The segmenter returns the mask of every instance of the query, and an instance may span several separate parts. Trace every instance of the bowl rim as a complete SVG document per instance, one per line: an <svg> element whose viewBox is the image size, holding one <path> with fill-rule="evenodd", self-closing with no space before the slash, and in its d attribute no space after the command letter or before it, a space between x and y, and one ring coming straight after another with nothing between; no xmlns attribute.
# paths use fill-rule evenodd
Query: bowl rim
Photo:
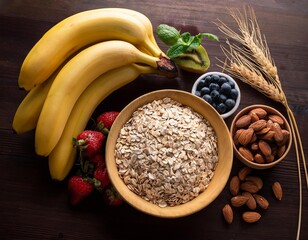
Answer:
<svg viewBox="0 0 308 240"><path fill-rule="evenodd" d="M209 104L200 98L186 91L171 89L163 89L147 93L137 98L128 104L119 114L111 128L107 139L106 148L106 165L109 176L112 183L124 200L133 207L141 211L150 215L165 218L174 218L186 216L194 213L204 208L217 198L224 188L227 183L231 172L233 161L233 154L232 139L228 128L224 121L215 109ZM133 111L131 109L136 109L141 106L156 99L161 99L164 97L169 97L185 105L188 105L182 102L183 95L189 98L194 98L194 105L199 104L198 110L207 105L206 111L210 114L215 114L211 118L219 119L216 121L210 122L215 131L219 128L221 128L221 135L224 134L225 136L218 138L218 152L219 156L224 153L225 159L219 161L215 171L220 168L220 172L214 175L210 182L219 183L218 186L209 185L207 189L197 197L187 203L171 207L162 208L141 198L141 197L129 190L121 178L116 173L117 169L114 157L114 150L112 147L118 137L118 133L115 129L118 125L121 126L130 118ZM150 98L145 102L140 103L140 99L145 99ZM196 112L200 112L191 106ZM130 111L132 112L128 115L124 116Z"/></svg>
<svg viewBox="0 0 308 240"><path fill-rule="evenodd" d="M223 114L220 114L221 117L225 119L232 115L238 108L241 101L241 92L239 87L237 83L234 78L233 78L229 75L225 73L216 71L211 71L213 72L208 72L203 74L197 78L197 79L194 83L192 88L191 93L195 95L195 93L198 83L204 78L209 75L211 75L215 74L220 75L225 77L229 80L235 83L235 89L237 89L238 93L238 97L237 97L235 106L228 112Z"/></svg>
<svg viewBox="0 0 308 240"><path fill-rule="evenodd" d="M233 119L230 128L230 134L232 138L233 150L238 159L246 165L254 169L267 169L272 167L281 162L286 156L289 152L291 148L293 139L292 137L290 124L289 123L282 113L276 109L268 105L262 104L254 104L246 107L239 111ZM264 164L249 161L242 156L235 145L234 141L233 140L233 135L236 128L235 125L236 120L241 116L249 111L259 107L268 109L273 113L278 114L279 116L283 118L285 127L290 133L290 136L287 147L283 155L278 159L270 163L262 163Z"/></svg>

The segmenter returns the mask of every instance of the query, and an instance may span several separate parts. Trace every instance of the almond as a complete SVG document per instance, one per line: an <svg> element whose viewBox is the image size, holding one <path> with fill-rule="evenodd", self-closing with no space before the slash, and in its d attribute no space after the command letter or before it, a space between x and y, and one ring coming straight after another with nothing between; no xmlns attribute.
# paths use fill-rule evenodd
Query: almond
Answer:
<svg viewBox="0 0 308 240"><path fill-rule="evenodd" d="M275 124L275 122L282 126L284 125L284 121L283 118L278 115L272 114L268 116L268 119L274 122Z"/></svg>
<svg viewBox="0 0 308 240"><path fill-rule="evenodd" d="M262 164L265 163L265 159L264 158L260 153L256 153L254 157L255 162L260 163L258 164Z"/></svg>
<svg viewBox="0 0 308 240"><path fill-rule="evenodd" d="M253 223L259 221L259 220L261 217L261 216L258 212L250 211L246 211L248 212L244 212L242 215L242 219L246 222L249 223Z"/></svg>
<svg viewBox="0 0 308 240"><path fill-rule="evenodd" d="M259 119L265 118L267 116L267 112L262 108L256 108L250 111L254 113L259 117Z"/></svg>
<svg viewBox="0 0 308 240"><path fill-rule="evenodd" d="M238 129L235 133L233 139L235 145L237 146L238 144L238 139L240 135L244 130L245 129Z"/></svg>
<svg viewBox="0 0 308 240"><path fill-rule="evenodd" d="M240 169L238 173L238 178L239 176L240 181L244 181L249 174L250 174L252 170L250 167L244 166L246 167L243 167Z"/></svg>
<svg viewBox="0 0 308 240"><path fill-rule="evenodd" d="M268 120L267 123L267 127L271 129L272 125L273 125L273 121L272 120Z"/></svg>
<svg viewBox="0 0 308 240"><path fill-rule="evenodd" d="M248 126L251 122L251 117L248 115L244 115L242 116L235 122L235 126L238 128L243 128Z"/></svg>
<svg viewBox="0 0 308 240"><path fill-rule="evenodd" d="M258 205L263 209L267 209L269 207L269 203L266 198L265 198L262 196L258 194L253 194L253 196L255 199Z"/></svg>
<svg viewBox="0 0 308 240"><path fill-rule="evenodd" d="M246 181L244 182L240 185L240 189L243 191L245 191L249 192L253 194L253 193L257 193L259 190L258 186L252 182L250 181Z"/></svg>
<svg viewBox="0 0 308 240"><path fill-rule="evenodd" d="M261 119L257 121L250 124L249 127L250 128L252 128L255 132L256 130L256 132L261 130L266 127L267 121L263 119Z"/></svg>
<svg viewBox="0 0 308 240"><path fill-rule="evenodd" d="M264 153L265 157L271 155L271 148L269 144L265 141L264 140L260 140L259 143L259 148L263 155Z"/></svg>
<svg viewBox="0 0 308 240"><path fill-rule="evenodd" d="M239 195L237 196L235 196L231 198L231 205L234 207L239 207L245 205L249 198L250 197Z"/></svg>
<svg viewBox="0 0 308 240"><path fill-rule="evenodd" d="M247 176L246 179L246 181L250 181L254 183L258 188L260 190L261 190L263 186L263 182L261 178L257 176Z"/></svg>
<svg viewBox="0 0 308 240"><path fill-rule="evenodd" d="M228 204L226 204L222 210L223 215L225 220L226 220L227 223L231 224L233 221L233 211L230 205Z"/></svg>
<svg viewBox="0 0 308 240"><path fill-rule="evenodd" d="M255 122L259 120L259 119L258 115L254 112L250 111L248 114L251 118L251 122Z"/></svg>
<svg viewBox="0 0 308 240"><path fill-rule="evenodd" d="M282 129L283 137L282 143L281 141L279 144L280 145L285 145L289 140L290 136L290 132L288 130L284 129Z"/></svg>
<svg viewBox="0 0 308 240"><path fill-rule="evenodd" d="M268 127L265 127L259 131L256 132L257 135L263 135L270 131L272 129Z"/></svg>
<svg viewBox="0 0 308 240"><path fill-rule="evenodd" d="M259 136L260 139L267 141L272 141L274 137L275 133L273 130L269 130L266 134L262 135Z"/></svg>
<svg viewBox="0 0 308 240"><path fill-rule="evenodd" d="M277 151L277 155L279 158L284 154L286 149L286 145L283 145L279 147Z"/></svg>
<svg viewBox="0 0 308 240"><path fill-rule="evenodd" d="M244 129L240 134L238 138L238 142L242 145L245 145L249 144L252 139L254 132L254 130L250 128L246 129Z"/></svg>
<svg viewBox="0 0 308 240"><path fill-rule="evenodd" d="M249 149L244 147L240 147L239 150L239 152L242 156L243 157L249 161L254 161L254 157L252 153Z"/></svg>
<svg viewBox="0 0 308 240"><path fill-rule="evenodd" d="M254 142L250 145L252 146L250 147L252 151L255 151L259 149L258 144L258 142Z"/></svg>
<svg viewBox="0 0 308 240"><path fill-rule="evenodd" d="M238 195L240 186L240 180L238 176L233 176L230 181L230 185L229 186L231 194L234 196Z"/></svg>
<svg viewBox="0 0 308 240"><path fill-rule="evenodd" d="M284 136L282 130L280 126L277 122L274 122L273 125L273 131L275 132L274 137L275 141L278 142L282 142L284 138Z"/></svg>
<svg viewBox="0 0 308 240"><path fill-rule="evenodd" d="M271 155L265 156L265 159L268 164L269 163L273 162L275 160L275 156L273 154L269 154Z"/></svg>
<svg viewBox="0 0 308 240"><path fill-rule="evenodd" d="M272 189L275 196L278 200L281 200L283 195L283 191L281 185L277 180L272 186Z"/></svg>
<svg viewBox="0 0 308 240"><path fill-rule="evenodd" d="M252 210L255 210L257 206L256 202L252 194L248 192L243 192L242 195L247 197L249 198L246 203L247 207Z"/></svg>

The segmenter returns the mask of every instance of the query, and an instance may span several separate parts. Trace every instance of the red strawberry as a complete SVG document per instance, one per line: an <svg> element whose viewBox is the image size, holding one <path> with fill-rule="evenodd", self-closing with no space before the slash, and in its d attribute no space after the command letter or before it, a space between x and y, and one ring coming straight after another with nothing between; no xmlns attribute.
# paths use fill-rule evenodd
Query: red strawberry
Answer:
<svg viewBox="0 0 308 240"><path fill-rule="evenodd" d="M80 133L77 137L77 145L86 157L92 157L101 151L103 142L105 138L104 134L98 131L88 130L84 130L84 131Z"/></svg>
<svg viewBox="0 0 308 240"><path fill-rule="evenodd" d="M70 178L68 182L68 189L70 193L70 202L72 205L76 205L81 201L90 195L94 189L94 186L89 182L80 176L75 175Z"/></svg>
<svg viewBox="0 0 308 240"><path fill-rule="evenodd" d="M98 118L96 120L97 128L104 132L106 131L107 135L108 133L108 129L109 131L112 125L119 113L120 112L114 111L108 111L110 112L105 112L98 116Z"/></svg>
<svg viewBox="0 0 308 240"><path fill-rule="evenodd" d="M87 159L90 160L88 161L98 167L98 165L101 167L105 167L105 161L104 156L102 152L100 152L96 154L92 157Z"/></svg>
<svg viewBox="0 0 308 240"><path fill-rule="evenodd" d="M113 186L109 187L111 188L108 188L104 191L103 198L106 203L111 206L118 206L122 204L123 202L123 200L119 194Z"/></svg>
<svg viewBox="0 0 308 240"><path fill-rule="evenodd" d="M99 191L103 190L104 189L110 184L110 180L108 175L107 170L105 167L98 167L100 168L96 168L93 175L94 178L99 181L97 185L96 186Z"/></svg>

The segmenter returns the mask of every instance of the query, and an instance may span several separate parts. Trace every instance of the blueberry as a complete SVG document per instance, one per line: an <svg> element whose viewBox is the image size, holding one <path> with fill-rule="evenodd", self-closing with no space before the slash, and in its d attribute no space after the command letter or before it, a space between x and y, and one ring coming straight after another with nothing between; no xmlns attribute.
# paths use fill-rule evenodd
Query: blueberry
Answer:
<svg viewBox="0 0 308 240"><path fill-rule="evenodd" d="M217 107L217 111L221 114L223 114L227 111L227 107L224 103L220 103Z"/></svg>
<svg viewBox="0 0 308 240"><path fill-rule="evenodd" d="M210 87L209 86L211 82L212 84L212 80L211 76L206 76L204 79L204 86Z"/></svg>
<svg viewBox="0 0 308 240"><path fill-rule="evenodd" d="M211 76L212 82L214 83L218 83L219 79L220 79L219 75L215 74L214 74L212 75Z"/></svg>
<svg viewBox="0 0 308 240"><path fill-rule="evenodd" d="M222 103L223 103L227 100L227 96L223 94L220 94L219 98L219 102Z"/></svg>
<svg viewBox="0 0 308 240"><path fill-rule="evenodd" d="M212 90L210 94L214 102L215 101L219 100L219 98L220 94L219 94L218 90L213 90L213 92Z"/></svg>
<svg viewBox="0 0 308 240"><path fill-rule="evenodd" d="M216 83L211 83L209 86L210 91L217 90L221 89L220 88L220 86Z"/></svg>
<svg viewBox="0 0 308 240"><path fill-rule="evenodd" d="M231 89L230 96L232 99L236 100L238 96L238 90L234 88L235 89Z"/></svg>
<svg viewBox="0 0 308 240"><path fill-rule="evenodd" d="M210 93L210 89L207 87L203 87L200 92L201 92L201 94L202 96L206 94L209 94Z"/></svg>
<svg viewBox="0 0 308 240"><path fill-rule="evenodd" d="M220 86L224 83L228 82L228 81L225 77L221 76L219 79L218 83Z"/></svg>
<svg viewBox="0 0 308 240"><path fill-rule="evenodd" d="M205 85L205 80L203 79L201 79L198 83L196 87L197 90L201 90Z"/></svg>
<svg viewBox="0 0 308 240"><path fill-rule="evenodd" d="M201 95L201 91L195 91L195 95L199 97L203 96Z"/></svg>
<svg viewBox="0 0 308 240"><path fill-rule="evenodd" d="M221 93L226 94L224 95L229 95L231 91L231 87L229 83L223 83L221 87Z"/></svg>
<svg viewBox="0 0 308 240"><path fill-rule="evenodd" d="M216 109L217 109L217 105L216 102L213 102L211 105Z"/></svg>
<svg viewBox="0 0 308 240"><path fill-rule="evenodd" d="M233 81L229 80L228 83L230 84L231 88L234 88L235 87L235 83Z"/></svg>
<svg viewBox="0 0 308 240"><path fill-rule="evenodd" d="M206 101L211 104L212 102L212 97L208 94L206 94L201 97Z"/></svg>
<svg viewBox="0 0 308 240"><path fill-rule="evenodd" d="M232 109L235 105L236 102L232 99L230 98L226 100L225 103L225 104L228 109Z"/></svg>

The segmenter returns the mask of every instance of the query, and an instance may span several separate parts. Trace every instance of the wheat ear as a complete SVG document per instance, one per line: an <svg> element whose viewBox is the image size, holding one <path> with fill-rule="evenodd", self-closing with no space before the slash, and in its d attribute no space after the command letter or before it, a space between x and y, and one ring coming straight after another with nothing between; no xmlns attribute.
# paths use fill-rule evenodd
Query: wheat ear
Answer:
<svg viewBox="0 0 308 240"><path fill-rule="evenodd" d="M230 49L222 48L226 58L222 68L229 72L240 80L250 85L268 97L283 104L286 108L293 136L297 163L299 184L299 208L297 234L296 240L300 239L300 234L302 214L302 188L300 159L301 157L306 178L307 190L308 188L308 176L306 162L300 134L295 117L288 103L280 82L277 69L271 56L265 37L261 35L261 31L257 22L256 16L252 8L248 6L242 15L239 10L230 10L230 14L238 25L240 33L237 33L220 20L217 23L219 30L232 39L236 43L231 43L227 38L226 42Z"/></svg>

